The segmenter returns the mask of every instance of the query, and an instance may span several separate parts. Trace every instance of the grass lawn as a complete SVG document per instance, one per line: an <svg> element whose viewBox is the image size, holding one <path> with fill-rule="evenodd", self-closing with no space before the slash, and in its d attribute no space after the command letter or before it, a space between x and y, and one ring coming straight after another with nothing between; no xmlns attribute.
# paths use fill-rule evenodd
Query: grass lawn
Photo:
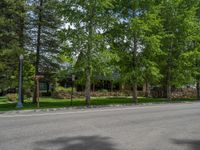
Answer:
<svg viewBox="0 0 200 150"><path fill-rule="evenodd" d="M92 98L91 101L91 105L95 106L100 105L120 104L131 104L132 102L132 101L131 97L99 97L97 98ZM58 99L47 97L43 97L41 98L40 99L40 107L41 109L50 108L56 108L67 107L71 107L70 99ZM6 97L0 97L0 111L4 111L17 110L16 107L16 103L11 102L7 101ZM148 98L140 97L139 100L139 104L144 103L162 103L169 102L162 98ZM24 104L22 105L25 107L21 108L24 110L31 109L36 109L36 105L31 103L31 100L25 100ZM74 99L73 102L73 106L85 106L85 102L84 99ZM171 103L184 102L189 102L196 101L193 99L175 99L171 101Z"/></svg>

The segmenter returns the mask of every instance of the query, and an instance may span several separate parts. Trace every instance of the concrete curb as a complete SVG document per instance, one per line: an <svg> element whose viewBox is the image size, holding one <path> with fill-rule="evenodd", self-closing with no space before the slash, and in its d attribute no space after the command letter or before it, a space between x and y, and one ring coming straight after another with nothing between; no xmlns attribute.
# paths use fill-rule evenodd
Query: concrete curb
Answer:
<svg viewBox="0 0 200 150"><path fill-rule="evenodd" d="M189 102L190 101L187 101L183 102L168 102L152 103L148 103L132 104L119 104L103 105L94 105L89 107L85 106L74 106L70 107L54 108L49 108L39 109L23 110L14 110L10 111L0 112L0 116L2 114L10 114L8 115L15 114L21 114L38 113L53 112L64 111L81 110L91 109L110 108L118 108L123 107L136 106L138 107L143 106L147 106L162 105L169 104L173 105L174 104L185 104L200 103L199 101Z"/></svg>

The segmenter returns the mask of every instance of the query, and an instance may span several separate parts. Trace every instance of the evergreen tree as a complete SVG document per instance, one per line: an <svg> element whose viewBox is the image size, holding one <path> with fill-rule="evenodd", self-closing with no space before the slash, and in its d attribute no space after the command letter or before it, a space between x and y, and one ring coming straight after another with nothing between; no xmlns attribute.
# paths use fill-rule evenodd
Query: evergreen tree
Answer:
<svg viewBox="0 0 200 150"><path fill-rule="evenodd" d="M59 51L60 51L58 34L61 27L61 19L58 12L59 0L29 0L28 2L30 10L29 9L28 15L29 19L29 23L27 27L28 28L27 32L29 33L29 38L31 39L29 45L27 45L28 48L31 52L31 54L35 53L35 58L33 61L35 65L35 75L39 74L40 73L56 72L56 68L59 68ZM36 87L33 98L33 102L36 102ZM36 86L36 82L35 85Z"/></svg>
<svg viewBox="0 0 200 150"><path fill-rule="evenodd" d="M17 86L17 78L18 72L16 68L18 68L19 55L24 53L24 44L23 46L24 40L24 30L25 10L24 12L25 6L25 0L19 1L6 0L2 0L0 3L0 9L1 7L0 14L0 55L1 59L0 60L0 83L2 88L7 88L11 87L13 88Z"/></svg>

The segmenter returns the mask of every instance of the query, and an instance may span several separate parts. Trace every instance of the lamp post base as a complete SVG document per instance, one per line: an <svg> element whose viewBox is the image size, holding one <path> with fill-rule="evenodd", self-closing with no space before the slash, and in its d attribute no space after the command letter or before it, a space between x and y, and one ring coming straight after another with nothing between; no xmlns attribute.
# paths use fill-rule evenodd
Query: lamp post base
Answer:
<svg viewBox="0 0 200 150"><path fill-rule="evenodd" d="M20 102L18 102L16 108L22 108L23 106L24 105Z"/></svg>

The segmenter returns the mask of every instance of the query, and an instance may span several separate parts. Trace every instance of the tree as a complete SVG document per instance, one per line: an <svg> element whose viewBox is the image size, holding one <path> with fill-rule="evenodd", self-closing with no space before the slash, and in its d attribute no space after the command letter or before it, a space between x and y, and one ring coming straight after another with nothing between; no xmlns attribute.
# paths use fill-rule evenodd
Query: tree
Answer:
<svg viewBox="0 0 200 150"><path fill-rule="evenodd" d="M58 55L60 50L59 45L59 40L58 36L59 30L61 27L62 22L58 12L58 6L60 1L58 0L33 0L29 0L28 2L30 10L28 12L29 22L28 27L29 37L31 41L30 45L27 46L31 53L32 55L32 52L36 52L33 58L36 58L32 61L34 61L35 67L35 75L37 75L40 73L56 72L56 68L59 68L59 62ZM35 88L34 92L33 101L35 104L36 100L36 82L35 84Z"/></svg>
<svg viewBox="0 0 200 150"><path fill-rule="evenodd" d="M200 100L200 68L199 70L200 64L200 33L200 22L199 20L200 16L200 12L199 5L200 7L200 2L192 1L188 4L190 8L188 11L188 17L186 17L184 21L185 25L187 24L188 28L186 31L187 31L187 36L186 40L187 40L186 50L181 54L181 58L183 62L181 66L182 66L182 70L184 70L182 73L185 78L182 78L186 81L188 81L186 83L184 82L183 84L192 84L192 85L196 83L197 99Z"/></svg>
<svg viewBox="0 0 200 150"><path fill-rule="evenodd" d="M112 0L96 0L92 1L86 0L87 1L78 0L76 1L70 0L68 1L62 1L62 9L61 13L63 16L67 27L65 28L63 33L65 41L65 46L66 46L65 50L69 52L74 59L76 59L76 69L82 69L84 73L85 81L85 93L86 103L88 107L90 104L90 99L91 81L92 71L95 66L95 59L97 59L100 53L104 48L103 34L106 32L108 25L110 21L110 16L107 15L108 9L110 7L112 7Z"/></svg>
<svg viewBox="0 0 200 150"><path fill-rule="evenodd" d="M188 2L187 0L175 1L170 0L172 1L162 1L161 18L163 20L162 25L163 23L163 32L162 45L161 49L163 50L164 54L160 59L160 67L162 73L164 77L164 81L163 82L166 88L166 95L168 100L171 100L171 89L173 85L175 87L180 86L185 84L185 82L190 78L186 78L189 76L185 76L183 75L188 74L186 70L182 67L184 63L181 58L182 53L186 52L190 49L189 46L191 42L192 38L191 38L194 34L195 17L197 5L198 2L192 1Z"/></svg>
<svg viewBox="0 0 200 150"><path fill-rule="evenodd" d="M198 74L196 77L197 83L196 82L197 95L197 99L200 100L200 69L199 71L200 62L199 58L200 58L200 34L196 34L199 33L200 33L200 3L199 1L198 8L196 15L198 20L196 22L196 26L195 30L196 28L195 32L196 30L195 35L196 35L195 38L196 36L195 40L195 44L196 50L194 51L197 51L197 55L196 56L195 54L196 58L198 58L196 61L196 67ZM198 55L199 57L197 57Z"/></svg>
<svg viewBox="0 0 200 150"><path fill-rule="evenodd" d="M160 41L161 37L160 37L159 33L161 29L160 21L158 16L159 14L159 7L155 1L130 1L124 1L116 2L116 7L114 10L114 15L117 19L117 21L111 32L113 36L112 44L114 48L118 54L120 58L119 64L121 69L121 75L127 83L131 83L132 90L133 102L138 103L137 96L137 87L139 82L143 81L142 74L145 72L152 75L153 77L158 76L159 72L156 64L154 61L155 56L160 52ZM153 69L158 71L153 73Z"/></svg>
<svg viewBox="0 0 200 150"><path fill-rule="evenodd" d="M25 14L24 10L25 4L25 0L19 1L2 0L0 3L1 10L0 11L0 58L1 56L0 63L0 70L1 78L0 76L1 87L4 88L8 88L10 87L15 88L17 85L17 79L18 71L15 69L18 68L18 61L19 55L24 53L24 45L23 47L24 39L24 24L23 20L25 20Z"/></svg>

